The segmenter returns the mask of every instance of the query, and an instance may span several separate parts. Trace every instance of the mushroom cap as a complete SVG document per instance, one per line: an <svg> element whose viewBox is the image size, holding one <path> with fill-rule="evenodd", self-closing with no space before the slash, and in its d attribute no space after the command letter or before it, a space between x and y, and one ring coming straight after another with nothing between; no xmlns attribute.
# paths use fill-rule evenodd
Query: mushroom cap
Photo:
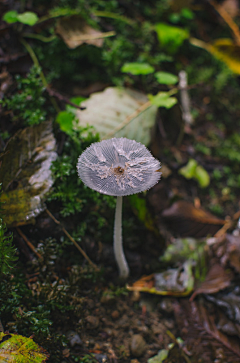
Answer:
<svg viewBox="0 0 240 363"><path fill-rule="evenodd" d="M149 150L141 143L125 138L114 138L91 144L78 158L77 169L80 179L89 187L103 194L115 196L124 196L134 194L149 189L159 181L161 174L159 171L160 167L160 162L152 156Z"/></svg>

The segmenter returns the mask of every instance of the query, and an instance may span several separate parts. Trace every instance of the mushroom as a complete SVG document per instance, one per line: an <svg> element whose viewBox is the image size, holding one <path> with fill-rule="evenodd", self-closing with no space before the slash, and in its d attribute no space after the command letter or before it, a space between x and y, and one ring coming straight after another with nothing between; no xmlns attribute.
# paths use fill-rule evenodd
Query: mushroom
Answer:
<svg viewBox="0 0 240 363"><path fill-rule="evenodd" d="M160 167L160 162L152 156L149 150L141 143L125 138L113 138L91 144L78 158L77 168L78 174L83 183L89 187L101 193L117 197L114 228L114 254L119 270L120 278L126 279L129 274L129 268L123 252L122 239L122 197L144 191L151 188L159 181L161 174L159 171Z"/></svg>

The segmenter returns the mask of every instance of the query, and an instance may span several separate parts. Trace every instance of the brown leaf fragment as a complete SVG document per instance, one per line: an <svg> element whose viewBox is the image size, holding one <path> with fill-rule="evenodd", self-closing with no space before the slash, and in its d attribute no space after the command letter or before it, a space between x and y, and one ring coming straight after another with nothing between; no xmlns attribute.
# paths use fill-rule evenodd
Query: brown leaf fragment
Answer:
<svg viewBox="0 0 240 363"><path fill-rule="evenodd" d="M103 33L91 27L78 15L72 15L74 16L65 17L58 20L55 30L56 34L60 35L63 40L67 46L71 49L73 49L85 43L94 45L98 47L102 47L103 43L103 38L110 36L115 35L115 32L109 32Z"/></svg>
<svg viewBox="0 0 240 363"><path fill-rule="evenodd" d="M229 338L219 330L218 330L214 321L214 316L208 312L204 306L204 300L198 303L190 302L184 299L179 302L175 302L174 307L174 312L177 323L181 332L181 338L185 340L185 345L192 354L191 359L192 362L196 362L200 361L206 363L211 363L217 361L216 359L221 357L221 362L236 363L240 363L240 351L239 342L234 338Z"/></svg>
<svg viewBox="0 0 240 363"><path fill-rule="evenodd" d="M219 219L210 213L201 208L197 208L192 204L183 200L175 202L170 208L164 210L162 214L164 221L172 232L179 236L184 237L192 237L199 238L213 235L225 224L224 220Z"/></svg>
<svg viewBox="0 0 240 363"><path fill-rule="evenodd" d="M227 235L227 239L229 243L228 242L227 250L229 254L229 262L232 267L239 273L240 273L240 236L237 236Z"/></svg>
<svg viewBox="0 0 240 363"><path fill-rule="evenodd" d="M219 264L214 264L210 269L208 273L204 282L202 282L200 286L195 290L190 299L190 301L194 301L193 300L196 296L197 295L203 293L210 294L215 293L229 286L232 278L232 274L230 272L226 272L223 267Z"/></svg>

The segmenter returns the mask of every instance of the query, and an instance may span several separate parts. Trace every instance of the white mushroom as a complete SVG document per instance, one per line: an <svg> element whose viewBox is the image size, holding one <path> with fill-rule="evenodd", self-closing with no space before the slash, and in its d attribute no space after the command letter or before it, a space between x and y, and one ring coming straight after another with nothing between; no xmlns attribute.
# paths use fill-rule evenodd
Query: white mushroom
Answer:
<svg viewBox="0 0 240 363"><path fill-rule="evenodd" d="M134 194L149 189L159 181L161 174L159 171L160 167L160 162L153 157L148 149L140 143L126 138L114 138L91 144L79 157L77 167L78 174L81 180L89 187L101 193L117 197L114 228L114 253L119 269L120 277L126 279L129 274L129 268L123 252L122 241L122 196Z"/></svg>

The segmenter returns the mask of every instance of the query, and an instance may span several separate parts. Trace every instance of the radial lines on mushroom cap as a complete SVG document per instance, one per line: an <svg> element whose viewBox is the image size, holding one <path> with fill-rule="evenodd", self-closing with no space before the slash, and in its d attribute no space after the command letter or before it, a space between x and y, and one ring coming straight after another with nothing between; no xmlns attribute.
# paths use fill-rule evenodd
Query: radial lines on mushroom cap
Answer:
<svg viewBox="0 0 240 363"><path fill-rule="evenodd" d="M84 151L79 157L77 165L78 175L87 186L101 193L116 196L121 196L133 194L147 190L157 183L161 175L159 171L160 167L160 162L154 158L146 147L140 143L126 138L114 138L93 144Z"/></svg>

